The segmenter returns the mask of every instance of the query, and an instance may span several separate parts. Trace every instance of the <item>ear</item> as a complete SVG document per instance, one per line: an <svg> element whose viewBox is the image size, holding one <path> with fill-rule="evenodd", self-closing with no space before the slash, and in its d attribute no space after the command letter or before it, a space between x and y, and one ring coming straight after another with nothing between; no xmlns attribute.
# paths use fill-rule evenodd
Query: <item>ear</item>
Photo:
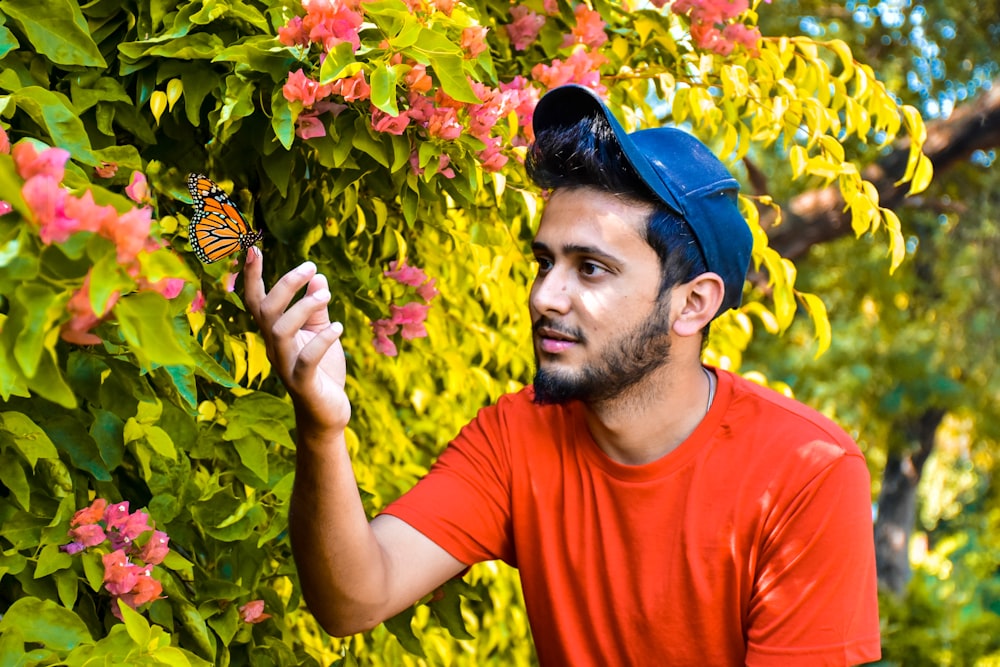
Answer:
<svg viewBox="0 0 1000 667"><path fill-rule="evenodd" d="M723 281L717 273L706 272L685 283L675 286L670 299L675 308L672 330L679 336L691 336L699 333L714 317L723 301L725 289Z"/></svg>

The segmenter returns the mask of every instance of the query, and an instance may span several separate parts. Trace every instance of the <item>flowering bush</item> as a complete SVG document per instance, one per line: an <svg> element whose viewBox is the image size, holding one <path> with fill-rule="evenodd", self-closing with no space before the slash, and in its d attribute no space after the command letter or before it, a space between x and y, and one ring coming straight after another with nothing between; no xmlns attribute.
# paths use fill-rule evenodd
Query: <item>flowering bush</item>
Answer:
<svg viewBox="0 0 1000 667"><path fill-rule="evenodd" d="M574 81L604 93L629 127L669 121L687 126L732 162L780 143L794 178L838 185L852 210L857 233L887 229L894 259L902 245L899 224L859 175L864 156L847 152L909 132L912 152L906 177L918 191L928 178L919 114L900 107L843 43L757 35L757 0L678 0L628 9L616 3L425 0L337 0L149 3L4 0L0 26L0 522L0 654L26 664L355 664L531 664L531 644L514 574L494 564L482 565L371 633L337 641L324 636L302 604L287 535L287 509L295 467L293 412L240 299L238 260L202 265L191 252L185 231L193 209L185 185L188 172L205 173L231 193L262 238L268 282L307 258L331 279L331 316L342 321L354 414L347 438L367 511L375 513L421 475L446 442L478 408L530 380L532 363L525 303L532 271L527 250L541 203L521 168L535 102L550 87ZM742 200L755 239L754 264L771 277L767 293L749 293L744 309L719 319L706 358L734 370L758 320L775 332L789 325L802 301L823 333L825 318L814 297L794 291L795 267L772 252L756 217L764 198ZM649 106L651 90L664 104Z"/></svg>

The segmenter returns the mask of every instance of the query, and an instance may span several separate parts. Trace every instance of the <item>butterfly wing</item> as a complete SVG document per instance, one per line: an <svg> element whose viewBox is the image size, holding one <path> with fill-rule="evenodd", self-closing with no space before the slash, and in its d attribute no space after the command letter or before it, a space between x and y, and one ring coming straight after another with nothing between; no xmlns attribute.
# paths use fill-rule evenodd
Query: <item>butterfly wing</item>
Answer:
<svg viewBox="0 0 1000 667"><path fill-rule="evenodd" d="M238 251L245 251L260 239L262 234L251 230L245 219L227 193L211 180L201 174L190 174L188 178L188 188L195 205L195 213L192 217L189 226L189 239L196 255L203 263L211 263L224 258Z"/></svg>

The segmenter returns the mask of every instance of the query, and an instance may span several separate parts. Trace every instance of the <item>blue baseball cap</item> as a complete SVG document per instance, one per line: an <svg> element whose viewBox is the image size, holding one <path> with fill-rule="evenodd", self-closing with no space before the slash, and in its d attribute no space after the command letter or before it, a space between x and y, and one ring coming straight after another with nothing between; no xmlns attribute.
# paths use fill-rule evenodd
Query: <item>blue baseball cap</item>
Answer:
<svg viewBox="0 0 1000 667"><path fill-rule="evenodd" d="M533 126L535 134L548 129L572 126L584 118L603 117L611 127L624 155L655 196L668 208L683 217L692 230L708 270L717 274L724 280L725 294L717 315L740 305L753 244L752 234L738 207L737 200L739 184L722 162L697 137L676 128L666 127L644 129L628 134L595 91L583 86L571 84L552 89L541 98L534 111Z"/></svg>

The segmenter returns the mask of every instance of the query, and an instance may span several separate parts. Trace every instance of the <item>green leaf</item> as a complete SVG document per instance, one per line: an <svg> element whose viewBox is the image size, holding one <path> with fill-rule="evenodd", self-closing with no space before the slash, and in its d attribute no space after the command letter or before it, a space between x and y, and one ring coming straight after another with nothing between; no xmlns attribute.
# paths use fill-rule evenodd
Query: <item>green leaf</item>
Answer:
<svg viewBox="0 0 1000 667"><path fill-rule="evenodd" d="M183 350L172 336L164 336L163 332L172 330L172 316L170 312L170 303L158 293L149 291L132 294L119 300L114 309L121 332L143 368L148 368L154 365L192 365L193 361Z"/></svg>
<svg viewBox="0 0 1000 667"><path fill-rule="evenodd" d="M103 585L104 568L101 555L95 551L88 550L78 555L83 564L85 578L92 591L99 591Z"/></svg>
<svg viewBox="0 0 1000 667"><path fill-rule="evenodd" d="M19 506L26 511L30 509L30 487L23 467L19 459L10 450L0 451L0 483L10 491Z"/></svg>
<svg viewBox="0 0 1000 667"><path fill-rule="evenodd" d="M17 332L14 347L15 358L27 377L33 377L36 373L45 349L45 341L55 322L64 312L63 308L67 295L58 294L45 285L37 283L28 283L19 286L15 292L10 315L9 328Z"/></svg>
<svg viewBox="0 0 1000 667"><path fill-rule="evenodd" d="M47 576L55 572L71 567L72 563L72 556L59 550L59 545L55 544L47 544L42 550L39 555L34 575L34 579L38 579Z"/></svg>
<svg viewBox="0 0 1000 667"><path fill-rule="evenodd" d="M174 603L175 617L190 635L194 643L194 647L201 656L214 661L217 649L215 640L204 619L195 607L188 602L178 601Z"/></svg>
<svg viewBox="0 0 1000 667"><path fill-rule="evenodd" d="M285 99L281 88L276 87L272 94L271 105L271 124L277 138L286 151L290 149L294 140L295 132L295 123L290 105ZM286 170L284 186L277 184L284 196L287 187L287 178L289 174ZM265 170L270 161L269 159L265 164Z"/></svg>
<svg viewBox="0 0 1000 667"><path fill-rule="evenodd" d="M4 26L4 18L2 14L0 14L0 58L4 57L10 52L18 48L19 47L19 43L13 33ZM4 662L1 659L0 663Z"/></svg>
<svg viewBox="0 0 1000 667"><path fill-rule="evenodd" d="M14 444L28 462L33 470L39 458L58 458L58 451L46 433L39 427L25 414L13 411L0 413L0 429L13 436Z"/></svg>
<svg viewBox="0 0 1000 667"><path fill-rule="evenodd" d="M187 60L211 60L225 48L225 44L220 37L208 32L199 32L164 41L160 39L125 43L119 45L119 51L125 60L134 62L146 57L160 57Z"/></svg>
<svg viewBox="0 0 1000 667"><path fill-rule="evenodd" d="M414 633L411 625L415 612L415 607L409 607L398 614L385 621L384 625L389 632L394 636L407 651L419 657L426 658L426 654L420 642Z"/></svg>
<svg viewBox="0 0 1000 667"><path fill-rule="evenodd" d="M26 642L34 642L59 651L69 651L81 644L94 641L85 624L75 613L58 605L54 602L33 597L23 597L14 601L0 620L0 635L10 628L16 628Z"/></svg>
<svg viewBox="0 0 1000 667"><path fill-rule="evenodd" d="M463 69L463 60L460 56L428 54L430 63L444 91L455 100L475 104L482 102L474 92Z"/></svg>
<svg viewBox="0 0 1000 667"><path fill-rule="evenodd" d="M92 166L98 166L100 162L93 153L89 138L77 111L65 97L36 86L26 86L12 94L12 99L18 108L22 110L48 133L52 145L68 150L74 159Z"/></svg>
<svg viewBox="0 0 1000 667"><path fill-rule="evenodd" d="M389 66L384 63L379 63L371 76L371 101L376 107L393 116L397 116L399 112L397 104L397 87L399 76L397 66Z"/></svg>
<svg viewBox="0 0 1000 667"><path fill-rule="evenodd" d="M347 42L341 42L329 51L320 68L319 83L326 84L338 79L352 76L362 69L362 64L356 60L352 45Z"/></svg>
<svg viewBox="0 0 1000 667"><path fill-rule="evenodd" d="M268 478L268 471L267 448L262 438L251 436L236 439L233 443L242 463L259 478L266 481Z"/></svg>
<svg viewBox="0 0 1000 667"><path fill-rule="evenodd" d="M77 599L79 591L79 575L71 568L58 570L53 577L55 581L60 601L65 608L69 609L73 608Z"/></svg>
<svg viewBox="0 0 1000 667"><path fill-rule="evenodd" d="M444 595L439 599L431 601L429 605L432 612L453 637L460 639L471 639L475 638L468 631L462 616L461 605L461 597L456 590L445 586Z"/></svg>
<svg viewBox="0 0 1000 667"><path fill-rule="evenodd" d="M37 52L48 57L53 62L60 65L106 68L107 64L90 35L90 30L77 2L69 0L3 0L0 4L0 10L20 25L28 39Z"/></svg>
<svg viewBox="0 0 1000 667"><path fill-rule="evenodd" d="M129 635L136 644L141 647L145 647L150 643L151 635L151 630L150 626L143 616L119 599L115 601L118 605L124 624Z"/></svg>

